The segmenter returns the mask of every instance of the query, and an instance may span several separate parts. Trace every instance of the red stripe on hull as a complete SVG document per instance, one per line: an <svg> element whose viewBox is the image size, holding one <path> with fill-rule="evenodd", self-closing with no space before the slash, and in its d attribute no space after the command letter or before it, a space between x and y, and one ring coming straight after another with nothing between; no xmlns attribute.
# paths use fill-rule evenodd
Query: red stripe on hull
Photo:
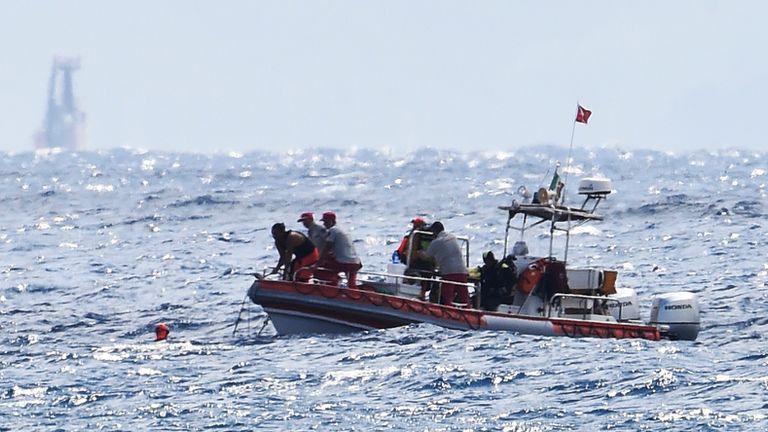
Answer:
<svg viewBox="0 0 768 432"><path fill-rule="evenodd" d="M327 316L341 319L342 314L348 314L352 317L366 315L366 319L382 323L399 322L403 325L415 322L438 320L454 321L459 327L478 328L486 324L482 312L474 309L463 309L394 296L365 290L343 288L319 284L303 283L283 281L262 280L256 282L259 286L259 291L277 292L300 297L294 301L284 298L278 299L260 294L256 292L252 299L255 303L266 305L276 301L280 301L284 308L301 308L300 312L313 313L319 306L315 304L308 304L307 299L331 299L338 302L337 306L332 308L328 307L328 313L335 313ZM380 316L370 312L354 311L344 306L349 303L366 307L370 305L410 314L418 314L424 317L420 319L400 319ZM383 327L376 325L370 327L381 328L388 328L393 326L388 324Z"/></svg>
<svg viewBox="0 0 768 432"><path fill-rule="evenodd" d="M657 327L652 326L597 322L578 322L571 320L550 319L557 335L572 337L586 337L609 338L621 339L632 338L636 339L639 338L648 340L657 341L661 339L661 335Z"/></svg>

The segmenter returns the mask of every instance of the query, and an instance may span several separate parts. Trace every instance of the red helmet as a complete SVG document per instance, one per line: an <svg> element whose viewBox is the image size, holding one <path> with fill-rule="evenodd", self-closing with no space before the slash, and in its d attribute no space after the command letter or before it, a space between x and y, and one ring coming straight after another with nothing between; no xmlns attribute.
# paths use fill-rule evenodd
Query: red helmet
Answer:
<svg viewBox="0 0 768 432"><path fill-rule="evenodd" d="M426 225L426 221L423 218L419 217L415 217L411 222L414 228L420 228Z"/></svg>

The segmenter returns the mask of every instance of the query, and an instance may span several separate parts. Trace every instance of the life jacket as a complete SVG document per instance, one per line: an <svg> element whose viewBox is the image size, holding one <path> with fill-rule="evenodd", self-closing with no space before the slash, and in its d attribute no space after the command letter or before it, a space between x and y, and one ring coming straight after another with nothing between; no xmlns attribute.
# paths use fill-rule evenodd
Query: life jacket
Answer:
<svg viewBox="0 0 768 432"><path fill-rule="evenodd" d="M409 241L412 236L415 242L413 250L416 251L423 250L427 250L433 238L430 234L425 235L422 233L414 233L412 229L404 236L396 250L399 258L402 263L408 264Z"/></svg>
<svg viewBox="0 0 768 432"><path fill-rule="evenodd" d="M409 239L409 235L406 235L401 241L397 249L396 248L396 252L399 258L402 263L407 263L407 254Z"/></svg>
<svg viewBox="0 0 768 432"><path fill-rule="evenodd" d="M531 262L521 274L517 282L517 289L523 294L527 295L532 292L541 279L546 269L547 258L542 258L535 261Z"/></svg>

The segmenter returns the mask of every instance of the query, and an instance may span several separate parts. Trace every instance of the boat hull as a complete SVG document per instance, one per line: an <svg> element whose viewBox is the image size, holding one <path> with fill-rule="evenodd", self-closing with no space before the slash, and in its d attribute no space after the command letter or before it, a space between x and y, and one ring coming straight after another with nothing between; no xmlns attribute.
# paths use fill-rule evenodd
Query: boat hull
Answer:
<svg viewBox="0 0 768 432"><path fill-rule="evenodd" d="M446 306L374 291L372 286L356 289L316 284L276 280L260 279L253 282L248 294L253 302L262 306L279 334L345 333L398 327L416 323L426 323L457 330L485 330L517 332L523 334L551 336L613 338L639 338L658 341L662 336L659 326L634 323L593 321L509 314Z"/></svg>

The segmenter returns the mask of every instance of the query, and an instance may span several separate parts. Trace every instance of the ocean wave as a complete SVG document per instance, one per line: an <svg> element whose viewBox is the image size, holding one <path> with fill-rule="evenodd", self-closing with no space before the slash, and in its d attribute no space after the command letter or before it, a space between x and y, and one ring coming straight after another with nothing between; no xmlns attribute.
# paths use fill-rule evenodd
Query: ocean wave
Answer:
<svg viewBox="0 0 768 432"><path fill-rule="evenodd" d="M554 146L515 147L507 152L465 152L423 148L402 154L383 150L314 149L290 152L251 152L240 155L205 155L119 149L94 152L0 155L0 198L5 210L0 230L0 249L6 264L0 270L0 409L13 430L51 429L66 423L71 429L136 427L146 429L222 429L493 430L702 429L721 428L765 430L762 344L768 323L760 314L767 304L761 293L768 279L762 252L768 245L763 229L765 153L734 150L680 153L616 149L574 149L572 166L565 165L568 149ZM337 210L341 227L352 234L366 269L385 268L395 243L415 215L445 222L447 230L471 239L470 266L479 265L482 251L503 249L507 213L497 208L520 199L517 188L548 186L559 161L561 178L567 178L567 202L577 206L584 200L577 194L579 177L610 176L615 190L598 210L607 219L574 232L567 260L577 265L606 265L620 270L620 284L638 289L646 317L653 294L681 290L696 292L702 305L702 330L697 342L668 342L575 340L490 332L457 332L426 324L347 335L277 336L263 309L246 301L235 333L233 329L254 272L274 266L278 258L268 228L282 220L292 229L304 230L295 220L301 212ZM531 230L528 244L533 253L548 252L547 228ZM172 326L169 342L154 342L154 325L162 321ZM111 190L87 191L88 185L112 185ZM561 235L555 239L556 250L565 243Z"/></svg>
<svg viewBox="0 0 768 432"><path fill-rule="evenodd" d="M236 205L240 203L236 200L228 200L218 199L210 195L203 195L188 200L178 201L173 203L168 206L173 207L181 208L189 206L198 206L217 205L221 204L232 205Z"/></svg>

